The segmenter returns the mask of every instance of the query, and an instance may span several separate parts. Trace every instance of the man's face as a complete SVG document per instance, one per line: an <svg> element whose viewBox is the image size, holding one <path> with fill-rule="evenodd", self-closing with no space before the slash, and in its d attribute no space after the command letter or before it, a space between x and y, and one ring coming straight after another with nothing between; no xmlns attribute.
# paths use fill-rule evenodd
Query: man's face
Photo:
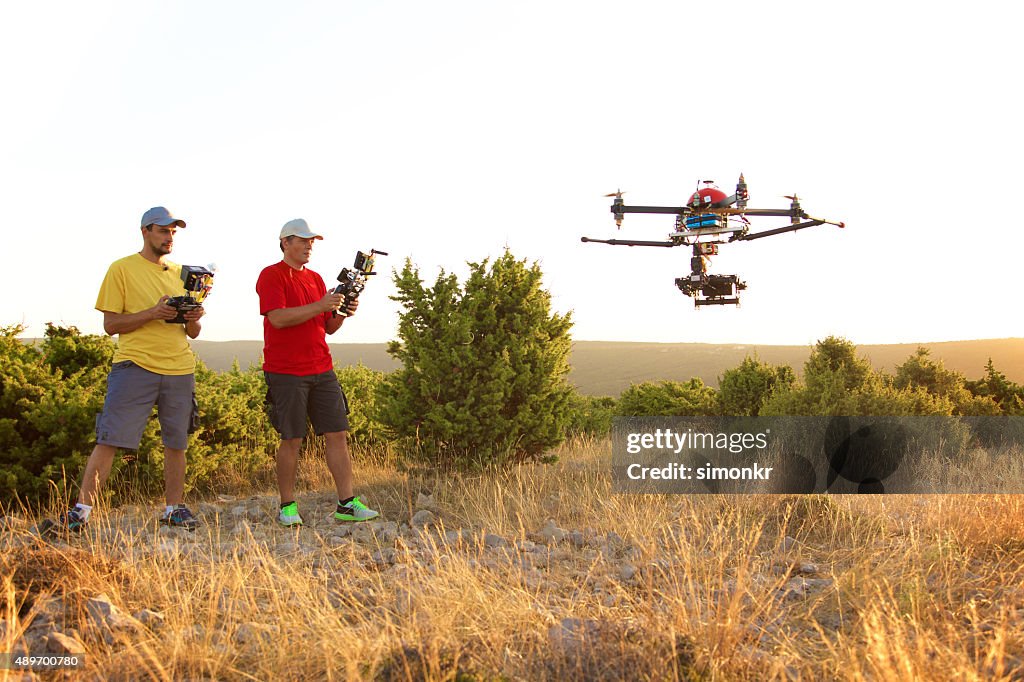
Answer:
<svg viewBox="0 0 1024 682"><path fill-rule="evenodd" d="M164 256L171 253L173 246L174 237L178 228L175 224L167 226L151 225L143 229L142 232L146 244L153 253L159 256Z"/></svg>
<svg viewBox="0 0 1024 682"><path fill-rule="evenodd" d="M304 265L309 261L315 239L292 236L284 240L284 255L290 261Z"/></svg>

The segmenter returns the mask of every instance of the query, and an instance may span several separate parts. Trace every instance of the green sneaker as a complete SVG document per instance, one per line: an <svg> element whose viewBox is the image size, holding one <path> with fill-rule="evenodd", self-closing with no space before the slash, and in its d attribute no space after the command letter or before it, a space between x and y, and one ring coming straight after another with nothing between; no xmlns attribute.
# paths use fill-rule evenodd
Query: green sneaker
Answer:
<svg viewBox="0 0 1024 682"><path fill-rule="evenodd" d="M277 520L280 525L287 527L303 525L303 521L298 512L296 503L294 501L281 509Z"/></svg>
<svg viewBox="0 0 1024 682"><path fill-rule="evenodd" d="M350 522L358 522L371 520L378 517L379 513L365 506L357 496L352 499L348 504L342 505L339 501L334 517L336 520Z"/></svg>

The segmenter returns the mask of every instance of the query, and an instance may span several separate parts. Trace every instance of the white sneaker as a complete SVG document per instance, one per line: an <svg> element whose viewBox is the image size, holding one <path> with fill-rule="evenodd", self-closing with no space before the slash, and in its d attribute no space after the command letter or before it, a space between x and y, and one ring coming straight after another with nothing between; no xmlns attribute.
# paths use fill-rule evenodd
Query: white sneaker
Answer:
<svg viewBox="0 0 1024 682"><path fill-rule="evenodd" d="M359 522L371 520L378 517L379 513L365 506L357 496L352 499L347 505L338 504L334 517L337 521Z"/></svg>
<svg viewBox="0 0 1024 682"><path fill-rule="evenodd" d="M278 518L278 523L283 526L287 527L303 525L303 521L298 512L296 503L293 502L280 510Z"/></svg>

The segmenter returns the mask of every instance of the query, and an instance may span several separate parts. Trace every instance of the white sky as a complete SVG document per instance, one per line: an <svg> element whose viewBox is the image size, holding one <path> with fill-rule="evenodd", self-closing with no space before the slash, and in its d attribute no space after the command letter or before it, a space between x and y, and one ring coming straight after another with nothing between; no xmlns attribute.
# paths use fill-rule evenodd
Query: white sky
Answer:
<svg viewBox="0 0 1024 682"><path fill-rule="evenodd" d="M190 224L178 237L172 260L220 267L201 339L255 339L262 335L254 284L261 268L279 259L276 234L288 218L304 217L328 238L318 243L311 264L330 284L359 248L389 250L363 296L361 311L332 341L381 342L394 338L397 318L389 272L410 256L430 283L441 267L464 276L466 262L500 254L507 245L517 257L539 260L558 312L574 311L576 339L687 342L808 344L833 333L863 344L1023 336L1019 303L1021 259L1022 107L1019 95L1023 4L1008 2L446 2L94 2L4 3L0 12L0 218L5 238L0 324L24 323L33 337L51 320L101 334L101 316L92 306L108 263L141 247L137 220L152 205L165 205ZM798 192L808 213L848 222L847 230L824 226L750 243L725 245L710 271L739 275L749 283L740 307L697 309L672 283L689 270L689 249L643 249L579 243L580 236L661 240L672 229L672 216L631 215L617 233L604 194L622 187L630 204L681 205L701 179L714 179L730 194L740 170L746 174L753 207L786 208L785 194ZM782 223L760 218L757 230Z"/></svg>

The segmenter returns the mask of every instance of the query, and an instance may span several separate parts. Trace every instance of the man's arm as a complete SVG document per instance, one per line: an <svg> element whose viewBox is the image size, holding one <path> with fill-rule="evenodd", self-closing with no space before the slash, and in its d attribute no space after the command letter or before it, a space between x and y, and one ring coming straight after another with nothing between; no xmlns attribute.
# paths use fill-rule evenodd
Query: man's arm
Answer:
<svg viewBox="0 0 1024 682"><path fill-rule="evenodd" d="M328 292L318 301L302 306L287 308L280 308L268 311L265 316L274 328L278 329L296 326L322 314L337 309L343 300L343 295ZM328 322L328 327L332 323Z"/></svg>
<svg viewBox="0 0 1024 682"><path fill-rule="evenodd" d="M157 304L151 308L135 313L116 313L104 310L104 331L111 336L133 332L151 321L173 319L177 314L177 310L165 303L170 297L165 295L161 297Z"/></svg>

